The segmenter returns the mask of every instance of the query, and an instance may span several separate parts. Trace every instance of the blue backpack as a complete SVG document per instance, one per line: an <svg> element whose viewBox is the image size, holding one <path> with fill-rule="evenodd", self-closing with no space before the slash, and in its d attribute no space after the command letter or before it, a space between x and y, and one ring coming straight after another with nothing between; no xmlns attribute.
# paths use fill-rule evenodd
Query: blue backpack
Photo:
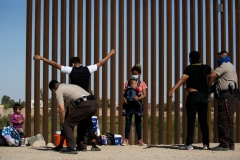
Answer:
<svg viewBox="0 0 240 160"><path fill-rule="evenodd" d="M127 88L127 89L124 94L125 98L126 98L127 102L131 102L135 101L134 98L136 95L137 97L137 92L135 88ZM141 82L139 79L137 86L139 87L139 86Z"/></svg>
<svg viewBox="0 0 240 160"><path fill-rule="evenodd" d="M9 125L10 126L7 126L2 129L0 134L1 134L5 141L9 146L20 146L21 144L21 139L19 134L13 127Z"/></svg>

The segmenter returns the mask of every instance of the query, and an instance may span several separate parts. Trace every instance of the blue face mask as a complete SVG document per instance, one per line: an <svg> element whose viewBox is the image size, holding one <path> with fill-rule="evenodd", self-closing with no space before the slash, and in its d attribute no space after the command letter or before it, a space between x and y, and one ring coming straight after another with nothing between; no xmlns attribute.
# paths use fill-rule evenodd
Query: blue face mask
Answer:
<svg viewBox="0 0 240 160"><path fill-rule="evenodd" d="M132 79L138 79L138 75L132 75Z"/></svg>
<svg viewBox="0 0 240 160"><path fill-rule="evenodd" d="M226 62L230 62L230 57L228 55L227 57L219 59L218 61L217 59L218 65L219 67L223 62L228 63Z"/></svg>

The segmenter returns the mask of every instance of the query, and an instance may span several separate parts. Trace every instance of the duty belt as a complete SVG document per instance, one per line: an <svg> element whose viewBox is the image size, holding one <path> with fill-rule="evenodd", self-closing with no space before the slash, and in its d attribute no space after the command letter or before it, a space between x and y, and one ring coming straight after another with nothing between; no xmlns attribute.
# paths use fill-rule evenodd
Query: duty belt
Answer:
<svg viewBox="0 0 240 160"><path fill-rule="evenodd" d="M220 90L220 94L226 93L230 93L231 92L227 89L228 90Z"/></svg>
<svg viewBox="0 0 240 160"><path fill-rule="evenodd" d="M72 101L70 101L73 107L76 108L77 108L78 104L82 102L87 101L88 98L86 96L82 96L84 97L79 98L75 101L70 100Z"/></svg>
<svg viewBox="0 0 240 160"><path fill-rule="evenodd" d="M86 100L88 99L87 96L83 96L83 97L77 99L74 103L77 105L82 102L84 101L88 101Z"/></svg>
<svg viewBox="0 0 240 160"><path fill-rule="evenodd" d="M84 96L80 98L79 98L75 101L70 100L71 103L74 108L77 108L78 104L85 101L90 100L95 100L95 96L92 94L88 95L90 96Z"/></svg>

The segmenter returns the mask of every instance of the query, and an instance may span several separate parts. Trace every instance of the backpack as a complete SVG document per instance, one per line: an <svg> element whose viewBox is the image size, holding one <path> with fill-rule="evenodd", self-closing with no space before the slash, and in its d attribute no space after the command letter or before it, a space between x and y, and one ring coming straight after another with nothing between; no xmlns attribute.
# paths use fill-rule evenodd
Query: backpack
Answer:
<svg viewBox="0 0 240 160"><path fill-rule="evenodd" d="M8 144L5 139L2 135L2 130L4 129L0 129L0 146L8 146ZM10 124L8 120L6 127L7 126L11 125Z"/></svg>
<svg viewBox="0 0 240 160"><path fill-rule="evenodd" d="M135 88L128 88L125 93L125 97L128 103L129 102L133 102L134 100L134 98L137 94L137 92Z"/></svg>
<svg viewBox="0 0 240 160"><path fill-rule="evenodd" d="M131 102L135 101L134 98L137 94L137 92L135 88L127 88L127 89L124 94L125 98L126 98L127 102ZM139 79L137 86L139 87L139 86L141 82Z"/></svg>
<svg viewBox="0 0 240 160"><path fill-rule="evenodd" d="M9 125L9 126L4 127L1 131L1 135L4 139L7 145L12 146L20 146L21 144L21 139L19 134L13 127Z"/></svg>
<svg viewBox="0 0 240 160"><path fill-rule="evenodd" d="M8 146L8 145L3 136L2 135L2 129L0 129L0 146Z"/></svg>
<svg viewBox="0 0 240 160"><path fill-rule="evenodd" d="M105 134L107 137L107 145L115 145L115 143L114 134L110 133L105 133Z"/></svg>

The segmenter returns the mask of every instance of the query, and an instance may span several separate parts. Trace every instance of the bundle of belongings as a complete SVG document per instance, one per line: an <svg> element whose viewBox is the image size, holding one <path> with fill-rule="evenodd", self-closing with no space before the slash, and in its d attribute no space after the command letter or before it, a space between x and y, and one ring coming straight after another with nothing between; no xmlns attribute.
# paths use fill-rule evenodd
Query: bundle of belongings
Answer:
<svg viewBox="0 0 240 160"><path fill-rule="evenodd" d="M19 134L13 127L9 125L9 124L8 122L7 126L3 127L4 128L0 130L0 146L20 146L21 144L21 138Z"/></svg>

